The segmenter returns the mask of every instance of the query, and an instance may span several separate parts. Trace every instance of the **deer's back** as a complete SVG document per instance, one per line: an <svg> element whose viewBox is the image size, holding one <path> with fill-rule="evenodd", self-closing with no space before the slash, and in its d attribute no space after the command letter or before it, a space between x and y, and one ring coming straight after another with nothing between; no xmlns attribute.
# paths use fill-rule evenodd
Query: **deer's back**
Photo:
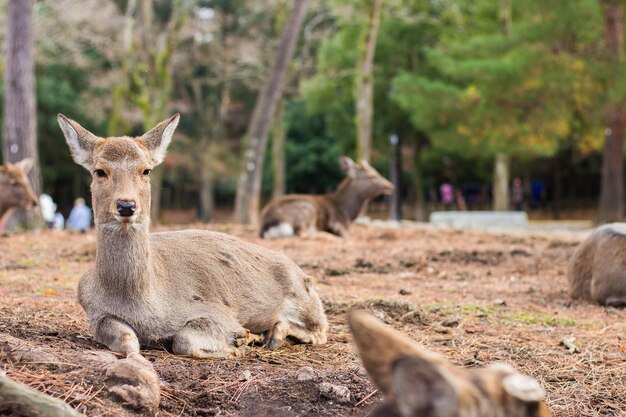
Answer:
<svg viewBox="0 0 626 417"><path fill-rule="evenodd" d="M571 295L576 298L584 298L604 303L613 296L626 300L626 223L614 223L599 227L584 241L580 244L571 260L568 275Z"/></svg>
<svg viewBox="0 0 626 417"><path fill-rule="evenodd" d="M263 210L261 214L262 224L261 233L268 229L281 223L288 223L293 227L296 234L301 230L305 230L314 226L317 230L328 231L328 225L331 220L337 216L337 209L327 195L315 195L293 194L279 197L271 201Z"/></svg>

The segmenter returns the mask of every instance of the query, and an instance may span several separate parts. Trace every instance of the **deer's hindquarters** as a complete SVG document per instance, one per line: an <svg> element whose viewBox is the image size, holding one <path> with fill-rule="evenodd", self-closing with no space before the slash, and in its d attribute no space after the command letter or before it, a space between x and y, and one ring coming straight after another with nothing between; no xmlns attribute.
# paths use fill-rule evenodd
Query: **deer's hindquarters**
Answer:
<svg viewBox="0 0 626 417"><path fill-rule="evenodd" d="M626 305L626 224L609 224L596 229L577 249L572 258L568 272L568 278L570 294L574 298L581 298L607 305L620 306Z"/></svg>
<svg viewBox="0 0 626 417"><path fill-rule="evenodd" d="M261 224L260 235L262 238L269 239L285 237L300 236L313 233L318 229L318 225L322 222L321 218L323 214L315 198L308 196L302 196L294 195L280 197L269 203L264 209L261 214Z"/></svg>

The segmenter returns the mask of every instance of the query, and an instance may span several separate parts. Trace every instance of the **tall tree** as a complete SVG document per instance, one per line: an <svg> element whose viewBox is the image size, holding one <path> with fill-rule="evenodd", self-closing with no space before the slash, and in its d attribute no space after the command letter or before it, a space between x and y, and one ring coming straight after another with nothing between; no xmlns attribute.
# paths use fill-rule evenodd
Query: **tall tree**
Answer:
<svg viewBox="0 0 626 417"><path fill-rule="evenodd" d="M358 159L370 160L373 117L374 84L373 73L374 59L381 17L381 12L383 0L367 0L367 23L359 47L359 57L355 77L356 124L357 138L357 150L356 155Z"/></svg>
<svg viewBox="0 0 626 417"><path fill-rule="evenodd" d="M257 222L259 209L264 157L268 139L268 135L274 113L283 91L288 65L292 58L299 38L306 11L308 0L295 0L291 14L283 30L273 65L270 71L267 84L258 98L246 136L248 141L239 178L236 195L234 220L239 223L248 224Z"/></svg>
<svg viewBox="0 0 626 417"><path fill-rule="evenodd" d="M121 60L120 71L120 82L113 92L113 101L109 126L109 135L128 134L128 127L122 117L122 110L128 102L141 111L143 130L146 131L168 116L169 106L172 94L174 55L183 23L191 9L190 0L176 0L169 5L169 13L165 19L155 15L155 0L129 0L126 5L125 17L126 21L124 32L124 55ZM159 166L152 174L152 189L151 216L154 221L158 221L160 210L162 180L164 166Z"/></svg>
<svg viewBox="0 0 626 417"><path fill-rule="evenodd" d="M32 158L35 162L29 176L35 193L41 193L41 184L36 135L36 106L34 66L33 29L33 0L10 0L8 6L8 23L7 44L4 75L4 105L3 154L6 162L16 162L27 157Z"/></svg>
<svg viewBox="0 0 626 417"><path fill-rule="evenodd" d="M601 0L604 23L604 34L607 75L607 102L605 112L605 137L602 168L602 179L597 221L601 222L622 221L624 214L624 189L623 174L624 156L623 141L626 122L626 104L623 97L611 98L624 72L624 35L623 31L624 3L620 0Z"/></svg>

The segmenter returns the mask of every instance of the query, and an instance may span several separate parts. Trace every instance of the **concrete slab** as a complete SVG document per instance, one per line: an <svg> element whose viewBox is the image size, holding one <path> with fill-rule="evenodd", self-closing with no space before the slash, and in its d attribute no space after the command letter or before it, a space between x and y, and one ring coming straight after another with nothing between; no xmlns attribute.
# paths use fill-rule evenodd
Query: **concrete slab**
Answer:
<svg viewBox="0 0 626 417"><path fill-rule="evenodd" d="M433 225L443 227L466 229L488 230L489 229L523 229L528 227L528 217L526 213L522 211L440 211L436 212L432 212L428 221Z"/></svg>

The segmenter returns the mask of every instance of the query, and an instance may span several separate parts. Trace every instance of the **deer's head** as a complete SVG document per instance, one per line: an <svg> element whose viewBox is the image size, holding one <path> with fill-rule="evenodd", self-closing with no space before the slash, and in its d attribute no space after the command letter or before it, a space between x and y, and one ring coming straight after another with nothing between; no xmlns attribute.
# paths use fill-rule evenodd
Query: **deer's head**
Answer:
<svg viewBox="0 0 626 417"><path fill-rule="evenodd" d="M71 119L59 114L58 120L70 149L74 161L88 170L92 175L91 190L95 224L120 224L127 225L148 223L150 212L150 173L153 168L162 162L179 121L178 114L160 123L150 131L139 137L117 137L101 138L96 136Z"/></svg>
<svg viewBox="0 0 626 417"><path fill-rule="evenodd" d="M386 396L387 402L373 413L373 417L491 417L498 416L521 417L547 417L551 415L544 401L544 391L535 379L518 373L510 365L498 363L479 369L468 370L453 366L437 354L427 351L406 336L387 327L373 316L362 311L352 311L349 316L349 322L359 354L365 367L373 381Z"/></svg>
<svg viewBox="0 0 626 417"><path fill-rule="evenodd" d="M386 179L375 170L367 161L363 160L356 164L351 158L344 156L340 160L341 167L348 177L352 178L355 187L359 195L364 198L371 199L383 194L390 194L393 190L393 184Z"/></svg>
<svg viewBox="0 0 626 417"><path fill-rule="evenodd" d="M5 165L0 165L0 207L10 208L15 207L36 205L38 200L31 187L28 175L33 165L32 159L28 158L14 164L8 163Z"/></svg>

